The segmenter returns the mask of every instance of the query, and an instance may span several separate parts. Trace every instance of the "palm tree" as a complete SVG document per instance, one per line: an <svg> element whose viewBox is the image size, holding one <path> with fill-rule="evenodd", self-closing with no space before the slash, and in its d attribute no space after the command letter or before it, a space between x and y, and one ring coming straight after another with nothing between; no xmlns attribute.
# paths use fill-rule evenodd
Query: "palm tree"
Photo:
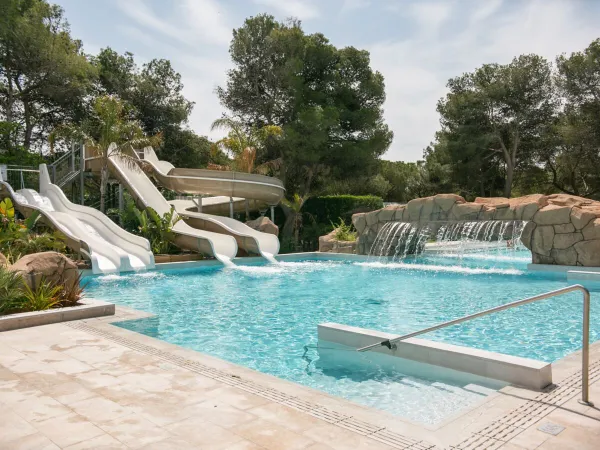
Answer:
<svg viewBox="0 0 600 450"><path fill-rule="evenodd" d="M295 251L298 251L299 241L299 233L302 226L303 219L302 208L309 196L303 196L303 197L296 193L293 196L291 200L285 199L282 200L282 206L286 217L282 233L283 236L289 238L293 235L293 239Z"/></svg>
<svg viewBox="0 0 600 450"><path fill-rule="evenodd" d="M279 138L284 133L280 126L270 125L259 128L253 127L247 128L239 121L228 117L224 117L214 121L211 126L211 130L228 130L228 135L213 144L212 150L214 154L220 151L224 153L231 158L231 162L227 165L223 165L209 164L209 169L218 170L231 170L248 173L257 173L266 174L270 170L279 168L280 160L275 160L256 166L255 164L258 150L264 149L267 142L271 139ZM249 212L249 203L246 198L246 215L248 218Z"/></svg>
<svg viewBox="0 0 600 450"><path fill-rule="evenodd" d="M263 173L273 166L272 162L267 163L259 166L255 166L255 162L258 151L264 149L269 139L278 138L284 133L280 126L270 125L259 128L253 127L247 128L239 121L228 117L224 117L214 121L211 126L211 130L228 130L228 135L216 142L213 146L213 151L222 151L232 159L231 163L227 166L218 166L228 168L224 170L234 170L249 173Z"/></svg>
<svg viewBox="0 0 600 450"><path fill-rule="evenodd" d="M125 108L123 103L118 97L108 95L96 98L93 107L93 116L85 121L81 126L65 125L57 127L50 135L49 139L52 151L57 139L61 138L81 140L93 154L101 160L100 195L100 211L105 212L105 199L109 176L108 165L110 157L117 155L124 158L130 158L128 153L133 149L137 149L152 145L158 145L161 139L160 135L147 137L138 121L128 119L125 114ZM134 165L134 159L130 160Z"/></svg>

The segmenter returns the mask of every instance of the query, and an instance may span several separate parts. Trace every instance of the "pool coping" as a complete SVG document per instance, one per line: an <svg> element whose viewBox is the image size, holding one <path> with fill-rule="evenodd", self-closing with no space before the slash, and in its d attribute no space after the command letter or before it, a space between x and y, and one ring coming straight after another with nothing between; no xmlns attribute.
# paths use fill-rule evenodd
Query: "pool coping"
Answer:
<svg viewBox="0 0 600 450"><path fill-rule="evenodd" d="M12 314L0 316L0 332L8 331L31 327L84 319L114 315L115 313L115 305L105 301L88 298L82 298L77 305L52 309Z"/></svg>

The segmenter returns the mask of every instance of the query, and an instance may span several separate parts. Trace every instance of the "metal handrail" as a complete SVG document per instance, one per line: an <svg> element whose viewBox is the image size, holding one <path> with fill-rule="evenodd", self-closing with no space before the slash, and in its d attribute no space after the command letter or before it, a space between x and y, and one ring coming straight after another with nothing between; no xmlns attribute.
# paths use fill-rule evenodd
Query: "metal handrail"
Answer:
<svg viewBox="0 0 600 450"><path fill-rule="evenodd" d="M582 403L591 404L589 400L589 332L590 310L590 294L588 290L580 284L571 286L542 294L496 307L449 321L424 329L394 338L385 340L380 342L357 349L357 351L362 352L370 350L377 347L384 346L391 350L395 347L395 342L401 341L416 336L431 332L493 313L541 300L576 291L581 291L583 295L583 315L582 360Z"/></svg>

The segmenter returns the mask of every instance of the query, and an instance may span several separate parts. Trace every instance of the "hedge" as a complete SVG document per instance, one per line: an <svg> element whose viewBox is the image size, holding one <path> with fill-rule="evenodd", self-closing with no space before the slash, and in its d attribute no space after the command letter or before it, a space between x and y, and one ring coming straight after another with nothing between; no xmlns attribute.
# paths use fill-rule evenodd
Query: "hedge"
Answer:
<svg viewBox="0 0 600 450"><path fill-rule="evenodd" d="M305 216L304 220L312 222L313 218L317 223L330 224L331 222L337 223L341 217L347 223L351 223L351 216L356 213L370 211L383 208L383 201L381 197L371 196L336 195L338 196L322 196L309 198L305 203L302 209Z"/></svg>
<svg viewBox="0 0 600 450"><path fill-rule="evenodd" d="M301 234L302 246L304 251L314 251L318 249L318 240L319 236L326 234L332 230L332 223L338 223L341 217L348 224L350 224L352 215L359 212L365 212L383 208L383 201L381 197L373 196L338 195L336 196L328 196L312 197L307 200L303 206L303 228Z"/></svg>

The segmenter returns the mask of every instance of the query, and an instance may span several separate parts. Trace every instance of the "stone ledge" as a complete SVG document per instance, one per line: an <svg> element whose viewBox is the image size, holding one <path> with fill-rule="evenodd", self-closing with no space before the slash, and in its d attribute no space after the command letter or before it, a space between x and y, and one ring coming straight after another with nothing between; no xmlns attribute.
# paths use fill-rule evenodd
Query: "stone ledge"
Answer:
<svg viewBox="0 0 600 450"><path fill-rule="evenodd" d="M80 305L69 307L51 309L43 311L37 311L13 314L0 316L0 332L69 321L114 315L115 313L115 305L104 301L92 299L81 299Z"/></svg>
<svg viewBox="0 0 600 450"><path fill-rule="evenodd" d="M371 350L393 357L397 357L420 362L510 383L515 385L537 390L541 390L552 383L552 369L551 364L545 362L460 346L416 338L410 338L398 343L396 350L389 350L384 347ZM389 333L332 323L318 324L318 339L354 348L358 348L398 336Z"/></svg>

